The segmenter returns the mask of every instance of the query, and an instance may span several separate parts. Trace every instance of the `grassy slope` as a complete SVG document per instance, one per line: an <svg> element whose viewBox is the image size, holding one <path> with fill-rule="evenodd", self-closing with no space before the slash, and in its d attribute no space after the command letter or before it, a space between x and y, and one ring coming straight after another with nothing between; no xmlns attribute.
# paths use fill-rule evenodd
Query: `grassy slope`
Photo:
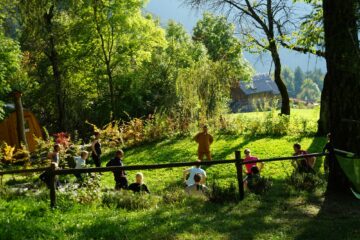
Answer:
<svg viewBox="0 0 360 240"><path fill-rule="evenodd" d="M272 176L274 184L270 191L262 196L257 196L247 193L246 199L242 202L237 204L217 204L189 199L181 203L162 205L156 208L146 210L130 211L103 207L97 204L87 205L59 203L60 207L53 211L49 210L47 196L35 198L26 197L16 198L8 202L0 198L0 239L188 239L360 239L358 227L360 212L359 204L349 200L342 199L340 204L330 199L324 199L323 194L324 189L320 189L314 193L309 193L289 191L284 182L287 173L291 171L290 163L267 163L262 175ZM252 149L254 154L261 158L267 157L284 156L292 153L291 143L298 141L306 148L313 152L321 150L325 140L321 138L305 138L299 139L295 137L273 138L255 138L251 139L235 136L215 136L215 142L213 146L214 159L229 159L234 157L234 150L248 147ZM196 146L188 138L180 140L170 140L131 149L126 152L125 164L140 164L196 160ZM147 183L154 195L160 195L171 186L181 184L182 169L163 169L159 170L144 171ZM215 179L222 184L228 184L235 181L235 166L230 164L226 166L214 166L207 169L209 180ZM102 180L102 187L112 187L113 181L111 174L104 174ZM128 172L129 179L133 178L135 172ZM320 170L321 160L317 163Z"/></svg>

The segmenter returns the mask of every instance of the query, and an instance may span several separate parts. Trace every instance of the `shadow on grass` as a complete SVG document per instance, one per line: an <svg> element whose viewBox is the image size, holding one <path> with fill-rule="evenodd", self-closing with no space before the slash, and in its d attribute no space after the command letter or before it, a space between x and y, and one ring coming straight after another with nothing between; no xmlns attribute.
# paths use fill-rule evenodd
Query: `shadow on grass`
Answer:
<svg viewBox="0 0 360 240"><path fill-rule="evenodd" d="M0 223L3 227L0 231L0 239L29 239L52 238L61 239L65 238L90 239L234 239L358 239L359 235L358 225L360 214L359 204L351 199L340 198L336 199L327 197L324 202L321 196L310 194L310 198L300 192L288 192L285 180L273 180L273 187L265 195L257 196L246 192L245 200L239 203L216 204L195 199L187 199L183 202L172 204L161 205L157 208L137 211L129 211L113 208L100 208L97 214L88 213L83 217L84 212L96 210L90 207L87 211L85 206L77 205L84 210L80 212L77 220L72 218L77 215L76 209L72 212L57 210L56 216L66 221L70 220L70 224L61 223L57 228L62 231L52 231L50 226L58 221L42 222L42 218L53 216L47 209L47 204L43 203L39 206L35 204L27 206L25 210L16 210L16 214L1 219ZM19 218L20 214L24 214L29 217ZM177 187L182 183L176 182L173 187ZM87 219L91 215L91 222ZM84 220L85 224L81 224Z"/></svg>
<svg viewBox="0 0 360 240"><path fill-rule="evenodd" d="M313 219L302 227L302 231L295 239L301 240L304 239L325 239L329 240L334 239L360 239L359 218L360 220L360 204L358 199L357 201L354 197L346 195L346 196L330 194L331 195L327 194L319 212Z"/></svg>
<svg viewBox="0 0 360 240"><path fill-rule="evenodd" d="M334 239L360 239L359 218L360 220L360 202L352 196L332 193L324 193L325 197L320 206L321 207L317 215L314 217L307 223L301 226L301 233L297 235L294 239L302 240L303 239L325 239L329 240ZM308 150L310 152L321 152L326 142L326 137L315 137ZM315 171L319 172L323 165L324 157L318 158L315 165ZM313 201L313 199L308 199L308 201Z"/></svg>
<svg viewBox="0 0 360 240"><path fill-rule="evenodd" d="M284 206L283 202L287 202L291 196L284 191L284 181L274 181L274 187L268 193L263 196L248 195L246 199L240 203L215 204L210 202L197 201L196 199L190 199L180 205L176 205L162 206L148 214L143 214L139 213L131 222L125 222L107 218L96 219L94 224L83 228L79 238L146 239L193 239L195 236L201 239L215 239L219 238L234 239L255 239L262 235L266 239L275 237L285 229L292 228L292 230L296 229L296 225L290 226L286 223L287 219L287 211ZM304 216L307 217L302 211L292 209L290 215Z"/></svg>
<svg viewBox="0 0 360 240"><path fill-rule="evenodd" d="M231 159L235 159L235 151L239 150L241 151L246 145L250 144L250 143L263 138L263 137L244 138L239 138L239 136L227 135L223 135L222 139L226 141L233 141L237 139L242 139L242 142L240 142L236 145L232 147L227 149L222 149L224 150L219 153L217 153L213 155L213 159L218 160L216 159L223 160L228 156L228 155L233 154L233 158L232 156Z"/></svg>

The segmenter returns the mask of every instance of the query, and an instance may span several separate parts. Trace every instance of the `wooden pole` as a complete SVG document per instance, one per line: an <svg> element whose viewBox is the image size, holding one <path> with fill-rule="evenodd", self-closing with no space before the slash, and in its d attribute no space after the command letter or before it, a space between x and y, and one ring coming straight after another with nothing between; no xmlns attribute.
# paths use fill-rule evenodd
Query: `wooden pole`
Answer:
<svg viewBox="0 0 360 240"><path fill-rule="evenodd" d="M56 177L55 172L56 168L56 164L55 163L51 163L51 165L49 173L49 177L50 185L49 183L50 191L50 204L51 208L54 208L56 205L56 180L55 182Z"/></svg>
<svg viewBox="0 0 360 240"><path fill-rule="evenodd" d="M21 147L22 143L25 147L27 147L27 143L25 129L25 122L23 108L21 97L21 92L16 91L13 93L14 97L14 101L16 113L17 129L17 135L19 147Z"/></svg>
<svg viewBox="0 0 360 240"><path fill-rule="evenodd" d="M240 151L235 151L235 163L237 174L238 183L239 191L239 199L240 201L244 199L244 190L243 179L242 162L241 155Z"/></svg>

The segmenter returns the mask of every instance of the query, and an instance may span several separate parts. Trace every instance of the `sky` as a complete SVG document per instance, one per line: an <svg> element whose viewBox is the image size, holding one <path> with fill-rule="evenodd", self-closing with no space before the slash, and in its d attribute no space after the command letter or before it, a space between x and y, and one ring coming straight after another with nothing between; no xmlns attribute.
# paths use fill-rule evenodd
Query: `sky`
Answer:
<svg viewBox="0 0 360 240"><path fill-rule="evenodd" d="M180 23L186 28L189 33L192 33L192 30L196 23L201 17L204 10L195 10L183 4L181 0L150 0L144 10L159 17L162 25L165 26L170 19ZM287 66L294 70L297 66L301 67L303 71L310 71L320 67L325 73L326 69L324 58L320 58L307 54L303 54L282 48L280 51L280 56L283 66ZM268 54L251 54L244 51L244 56L253 66L257 73L269 73L271 66L271 56ZM271 71L274 68L273 65Z"/></svg>

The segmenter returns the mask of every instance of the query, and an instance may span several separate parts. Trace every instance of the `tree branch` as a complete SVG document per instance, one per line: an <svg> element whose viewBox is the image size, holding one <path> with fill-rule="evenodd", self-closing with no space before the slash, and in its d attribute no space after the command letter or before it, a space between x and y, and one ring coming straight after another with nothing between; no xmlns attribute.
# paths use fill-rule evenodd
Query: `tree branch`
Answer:
<svg viewBox="0 0 360 240"><path fill-rule="evenodd" d="M313 51L313 50L307 48L296 46L292 46L282 40L279 40L280 44L285 48L293 50L298 52L305 53L310 53L320 57L325 57L325 52L320 50Z"/></svg>
<svg viewBox="0 0 360 240"><path fill-rule="evenodd" d="M320 57L325 57L325 52L320 50L318 50L314 51L308 48L297 46L292 46L281 39L285 36L284 35L282 31L281 26L276 20L275 23L280 36L280 39L278 40L282 47L293 50L298 52L305 53L310 53Z"/></svg>

